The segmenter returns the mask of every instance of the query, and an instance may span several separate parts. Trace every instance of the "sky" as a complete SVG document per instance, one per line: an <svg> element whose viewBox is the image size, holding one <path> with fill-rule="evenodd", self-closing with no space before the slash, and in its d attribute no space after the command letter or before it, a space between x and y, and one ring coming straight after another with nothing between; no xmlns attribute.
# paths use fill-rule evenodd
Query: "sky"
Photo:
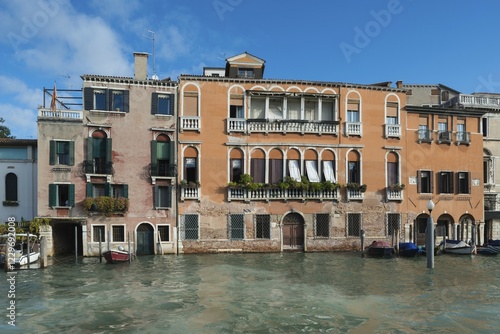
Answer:
<svg viewBox="0 0 500 334"><path fill-rule="evenodd" d="M156 73L160 79L169 77L175 80L181 74L201 75L204 67L224 67L226 58L245 52L266 60L264 77L268 79L292 79L366 84L401 80L407 84L443 84L466 94L477 92L500 92L500 19L500 1L417 0L362 0L342 1L320 0L114 0L0 0L0 116L17 139L37 138L37 107L43 103L43 88L81 89L83 73L133 77L133 52L150 52L148 75Z"/></svg>

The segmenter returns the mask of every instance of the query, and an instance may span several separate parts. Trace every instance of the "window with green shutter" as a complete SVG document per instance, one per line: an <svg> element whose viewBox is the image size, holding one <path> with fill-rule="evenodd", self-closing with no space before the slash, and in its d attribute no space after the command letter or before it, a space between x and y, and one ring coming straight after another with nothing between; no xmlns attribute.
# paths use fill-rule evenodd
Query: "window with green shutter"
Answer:
<svg viewBox="0 0 500 334"><path fill-rule="evenodd" d="M154 206L156 209L171 208L172 204L172 186L163 186L155 185L154 188Z"/></svg>
<svg viewBox="0 0 500 334"><path fill-rule="evenodd" d="M75 188L74 184L49 184L49 206L54 207L73 207L75 204Z"/></svg>
<svg viewBox="0 0 500 334"><path fill-rule="evenodd" d="M67 165L71 166L74 165L74 141L63 141L51 140L49 144L49 165Z"/></svg>

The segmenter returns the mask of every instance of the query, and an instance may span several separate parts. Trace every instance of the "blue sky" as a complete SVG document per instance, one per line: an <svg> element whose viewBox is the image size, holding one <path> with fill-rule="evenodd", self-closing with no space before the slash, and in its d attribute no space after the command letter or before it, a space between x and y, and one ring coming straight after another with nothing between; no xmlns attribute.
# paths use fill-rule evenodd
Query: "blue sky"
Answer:
<svg viewBox="0 0 500 334"><path fill-rule="evenodd" d="M81 74L133 76L133 51L152 52L151 30L155 32L155 47L156 73L161 78L176 78L180 74L201 74L204 66L224 66L224 59L245 51L266 60L265 78L298 79L359 83L370 83L401 80L405 83L444 84L464 93L480 92L500 92L499 41L500 21L498 17L500 2L412 0L305 1L291 0L87 0L0 0L0 55L2 64L0 74L0 115L16 138L36 138L37 106L43 102L42 87L51 87L81 89ZM150 76L153 63L150 56Z"/></svg>

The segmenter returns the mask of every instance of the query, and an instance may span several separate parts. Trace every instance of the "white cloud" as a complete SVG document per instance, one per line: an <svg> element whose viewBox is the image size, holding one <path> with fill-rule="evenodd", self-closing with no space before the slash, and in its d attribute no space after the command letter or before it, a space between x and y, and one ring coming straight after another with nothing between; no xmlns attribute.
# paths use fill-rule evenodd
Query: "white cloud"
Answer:
<svg viewBox="0 0 500 334"><path fill-rule="evenodd" d="M3 125L9 128L12 135L19 139L37 138L37 113L36 108L31 109L18 107L11 104L0 104L0 113L1 117L5 119Z"/></svg>

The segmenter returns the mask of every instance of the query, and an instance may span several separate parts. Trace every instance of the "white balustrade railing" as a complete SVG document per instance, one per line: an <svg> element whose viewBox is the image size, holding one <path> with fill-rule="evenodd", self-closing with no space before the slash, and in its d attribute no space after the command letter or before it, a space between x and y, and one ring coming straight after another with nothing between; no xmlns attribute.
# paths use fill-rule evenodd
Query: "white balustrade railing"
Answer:
<svg viewBox="0 0 500 334"><path fill-rule="evenodd" d="M399 201L403 199L403 190L386 188L386 192L387 200L390 201Z"/></svg>
<svg viewBox="0 0 500 334"><path fill-rule="evenodd" d="M346 121L345 126L346 135L357 135L361 136L362 134L362 123L356 122L347 122Z"/></svg>
<svg viewBox="0 0 500 334"><path fill-rule="evenodd" d="M337 200L339 193L337 189L333 190L310 190L294 189L272 188L262 188L254 190L244 188L228 187L228 201L237 200L251 201L254 200L263 200L267 201L278 200Z"/></svg>
<svg viewBox="0 0 500 334"><path fill-rule="evenodd" d="M184 117L180 117L180 122L181 130L191 130L200 131L201 127L201 121L200 117L194 116L182 116Z"/></svg>
<svg viewBox="0 0 500 334"><path fill-rule="evenodd" d="M500 98L492 97L481 97L473 95L460 94L459 97L459 103L465 105L485 106L492 107L500 107Z"/></svg>
<svg viewBox="0 0 500 334"><path fill-rule="evenodd" d="M41 118L61 119L82 120L83 118L83 113L82 111L74 110L62 110L42 109L38 109L38 117Z"/></svg>
<svg viewBox="0 0 500 334"><path fill-rule="evenodd" d="M358 189L347 189L347 196L348 200L362 200L364 197L364 193L362 192Z"/></svg>
<svg viewBox="0 0 500 334"><path fill-rule="evenodd" d="M397 138L401 137L401 126L398 124L385 124L385 134L386 138L393 137L397 137Z"/></svg>
<svg viewBox="0 0 500 334"><path fill-rule="evenodd" d="M304 133L327 134L338 134L338 124L331 122L308 122L288 120L269 120L265 119L259 120L249 120L238 118L228 118L226 123L227 125L227 132L238 132L253 133L257 132L272 133Z"/></svg>
<svg viewBox="0 0 500 334"><path fill-rule="evenodd" d="M188 199L199 199L200 197L200 188L198 187L181 187L181 200Z"/></svg>

